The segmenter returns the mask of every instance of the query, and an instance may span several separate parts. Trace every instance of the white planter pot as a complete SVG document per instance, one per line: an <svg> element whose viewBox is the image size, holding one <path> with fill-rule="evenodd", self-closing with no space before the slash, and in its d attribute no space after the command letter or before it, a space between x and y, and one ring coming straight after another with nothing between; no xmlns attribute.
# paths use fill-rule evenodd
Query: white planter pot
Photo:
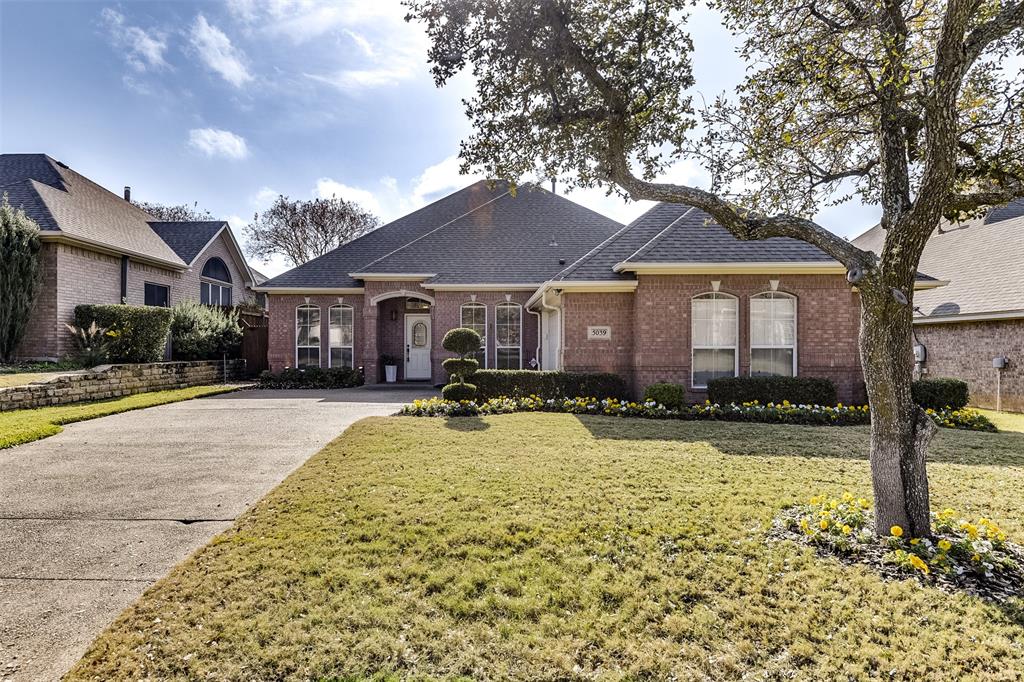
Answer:
<svg viewBox="0 0 1024 682"><path fill-rule="evenodd" d="M397 380L397 365L386 365L385 368L386 383L395 383Z"/></svg>

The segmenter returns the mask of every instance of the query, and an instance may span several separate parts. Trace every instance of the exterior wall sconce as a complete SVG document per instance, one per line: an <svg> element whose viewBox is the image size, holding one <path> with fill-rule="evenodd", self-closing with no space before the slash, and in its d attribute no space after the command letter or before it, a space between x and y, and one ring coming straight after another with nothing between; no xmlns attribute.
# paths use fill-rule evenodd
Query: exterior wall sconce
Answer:
<svg viewBox="0 0 1024 682"><path fill-rule="evenodd" d="M390 317L391 321L397 321L397 311L393 309L392 309L390 313Z"/></svg>

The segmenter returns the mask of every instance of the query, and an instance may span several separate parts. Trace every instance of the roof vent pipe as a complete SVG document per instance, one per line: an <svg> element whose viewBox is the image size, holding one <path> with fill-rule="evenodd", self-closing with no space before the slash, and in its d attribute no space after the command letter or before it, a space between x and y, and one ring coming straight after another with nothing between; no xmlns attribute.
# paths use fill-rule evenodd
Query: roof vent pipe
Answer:
<svg viewBox="0 0 1024 682"><path fill-rule="evenodd" d="M131 200L131 190L130 186L126 186L125 185L123 194L124 200L130 202Z"/></svg>

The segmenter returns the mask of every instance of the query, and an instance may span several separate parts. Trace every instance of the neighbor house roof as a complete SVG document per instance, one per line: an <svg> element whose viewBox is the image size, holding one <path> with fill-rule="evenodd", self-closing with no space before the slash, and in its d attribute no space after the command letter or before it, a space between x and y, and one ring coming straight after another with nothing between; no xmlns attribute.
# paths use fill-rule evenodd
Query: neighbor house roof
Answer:
<svg viewBox="0 0 1024 682"><path fill-rule="evenodd" d="M959 223L944 222L941 229L934 232L925 245L920 262L920 269L949 282L943 288L915 292L914 305L921 311L919 321L938 322L990 317L1024 317L1024 216L994 220L993 216L1013 215L1015 209L1011 206L990 210L986 216ZM885 232L877 225L852 241L859 248L879 253L884 242Z"/></svg>
<svg viewBox="0 0 1024 682"><path fill-rule="evenodd" d="M488 283L535 284L544 281L620 227L618 223L557 195L533 186L520 186L514 195L508 183L480 181L381 227L264 283L260 289L328 289L361 287L361 275L425 275L428 286Z"/></svg>
<svg viewBox="0 0 1024 682"><path fill-rule="evenodd" d="M45 154L1 154L0 159L0 193L7 192L12 205L19 206L40 225L45 237L61 237L180 268L187 264L149 226L152 216Z"/></svg>

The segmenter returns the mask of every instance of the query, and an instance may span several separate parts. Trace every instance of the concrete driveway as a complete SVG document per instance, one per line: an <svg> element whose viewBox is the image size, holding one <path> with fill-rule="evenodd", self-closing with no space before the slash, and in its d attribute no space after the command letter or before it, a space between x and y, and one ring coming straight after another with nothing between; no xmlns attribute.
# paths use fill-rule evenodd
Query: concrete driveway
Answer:
<svg viewBox="0 0 1024 682"><path fill-rule="evenodd" d="M391 414L413 398L433 394L433 390L360 388L335 391L245 391L130 412L67 426L64 432L48 439L0 451L0 680L57 680L80 657L93 638L151 584L217 534L303 462L355 421L367 416Z"/></svg>

